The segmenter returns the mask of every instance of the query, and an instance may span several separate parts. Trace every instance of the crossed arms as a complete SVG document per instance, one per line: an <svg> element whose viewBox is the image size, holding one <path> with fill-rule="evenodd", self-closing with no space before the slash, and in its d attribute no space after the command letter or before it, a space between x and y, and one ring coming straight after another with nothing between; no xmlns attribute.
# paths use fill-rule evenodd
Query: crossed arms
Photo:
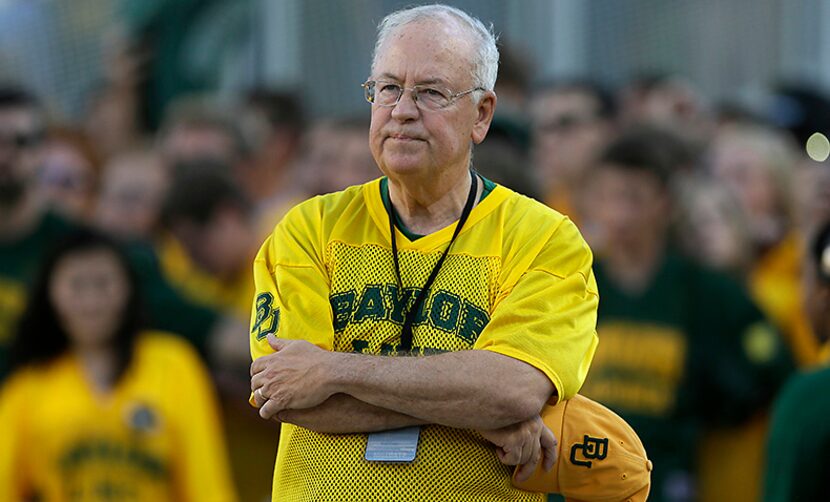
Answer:
<svg viewBox="0 0 830 502"><path fill-rule="evenodd" d="M494 445L502 463L521 466L519 476L530 475L543 457L546 468L555 462L556 443L552 432L543 425L539 413L551 396L564 400L575 393L586 376L597 342L595 331L598 298L591 268L592 256L575 226L567 220L519 234L505 255L512 264L505 267L496 304L485 329L477 336L474 349L419 357L390 357L333 351L332 336L333 316L330 306L330 279L321 255L320 200L314 199L289 213L264 245L254 264L258 292L252 331L251 388L261 416L326 433L365 433L421 424L432 424L476 430ZM267 345L262 335L278 330L280 339L268 335Z"/></svg>
<svg viewBox="0 0 830 502"><path fill-rule="evenodd" d="M476 429L489 441L495 444L501 461L510 465L521 465L520 477L529 476L543 459L545 468L550 469L555 461L556 441L552 433L541 421L538 414L555 390L547 376L527 363L486 350L472 350L421 357L386 357L325 351L305 341L276 339L270 334L268 342L276 352L259 358L251 366L251 386L261 416L328 433L365 433L423 424L437 424L458 428Z"/></svg>

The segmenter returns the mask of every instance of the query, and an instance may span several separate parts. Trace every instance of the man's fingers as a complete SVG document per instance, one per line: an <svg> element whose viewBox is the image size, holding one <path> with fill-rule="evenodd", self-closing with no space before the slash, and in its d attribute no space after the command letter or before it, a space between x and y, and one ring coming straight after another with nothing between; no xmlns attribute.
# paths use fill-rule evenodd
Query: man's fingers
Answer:
<svg viewBox="0 0 830 502"><path fill-rule="evenodd" d="M251 391L253 392L258 389L260 389L267 383L267 379L263 373L258 373L251 377Z"/></svg>
<svg viewBox="0 0 830 502"><path fill-rule="evenodd" d="M516 481L522 482L528 480L532 475L535 472L538 462L531 462L517 466L516 471Z"/></svg>
<svg viewBox="0 0 830 502"><path fill-rule="evenodd" d="M543 466L546 471L550 471L553 467L557 459L558 451L558 441L553 432L548 427L544 427L540 439L540 443L544 459L544 463Z"/></svg>
<svg viewBox="0 0 830 502"><path fill-rule="evenodd" d="M250 375L253 376L261 372L267 368L268 364L272 362L272 360L278 357L276 353L262 356L253 361L250 367ZM290 343L295 342L292 340L287 340L274 338L272 335L268 335L269 345L272 339L275 341L272 347L276 351L283 349Z"/></svg>
<svg viewBox="0 0 830 502"><path fill-rule="evenodd" d="M514 445L499 448L499 454L500 460L503 464L510 465L518 465L519 455L516 451L516 446Z"/></svg>
<svg viewBox="0 0 830 502"><path fill-rule="evenodd" d="M253 361L250 368L250 375L253 376L260 372L264 369L266 365L266 361L264 361L265 357L261 357Z"/></svg>
<svg viewBox="0 0 830 502"><path fill-rule="evenodd" d="M270 399L262 405L259 409L259 413L262 418L267 420L272 418L276 416L281 410L282 412L282 408L274 399Z"/></svg>
<svg viewBox="0 0 830 502"><path fill-rule="evenodd" d="M527 456L527 460L523 461L517 468L517 480L521 482L530 478L536 469L542 459L542 452L543 450L539 440L534 440L531 447L524 449L530 450L530 454Z"/></svg>
<svg viewBox="0 0 830 502"><path fill-rule="evenodd" d="M541 448L539 442L538 434L533 429L525 429L522 441L522 455L518 462L519 465L523 465L534 460L536 457L541 455Z"/></svg>
<svg viewBox="0 0 830 502"><path fill-rule="evenodd" d="M260 357L253 361L250 368L251 377L265 370L268 366L272 359L276 358L276 354L269 354Z"/></svg>
<svg viewBox="0 0 830 502"><path fill-rule="evenodd" d="M262 388L257 388L253 393L256 408L261 408L267 401L268 400L262 393Z"/></svg>
<svg viewBox="0 0 830 502"><path fill-rule="evenodd" d="M539 440L534 438L529 445L528 451L526 456L523 460L522 464L532 463L535 470L535 465L538 465L542 458L542 448Z"/></svg>
<svg viewBox="0 0 830 502"><path fill-rule="evenodd" d="M525 451L527 447L524 444L520 443L512 446L509 450L506 449L507 454L504 463L508 465L519 465L523 463L522 460Z"/></svg>
<svg viewBox="0 0 830 502"><path fill-rule="evenodd" d="M268 334L266 338L271 348L277 351L284 349L290 342L289 340L281 339L272 334Z"/></svg>

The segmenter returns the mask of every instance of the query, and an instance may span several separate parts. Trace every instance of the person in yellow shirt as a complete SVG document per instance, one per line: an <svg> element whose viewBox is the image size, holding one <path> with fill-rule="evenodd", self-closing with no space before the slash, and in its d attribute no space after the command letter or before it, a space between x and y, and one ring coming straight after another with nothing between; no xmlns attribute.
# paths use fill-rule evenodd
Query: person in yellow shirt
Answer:
<svg viewBox="0 0 830 502"><path fill-rule="evenodd" d="M519 465L517 478L526 478L540 465L550 469L555 459L555 437L538 415L546 403L572 398L585 379L597 342L595 330L598 295L591 267L592 253L571 220L540 203L485 180L471 169L472 146L484 140L493 116L498 53L492 33L464 12L447 6L431 5L391 13L381 23L371 77L363 86L372 110L369 138L373 157L386 177L302 203L287 214L262 247L254 263L256 290L251 322L252 398L262 417L283 422L274 475L273 500L543 501L545 494L519 490L511 484L512 466Z"/></svg>
<svg viewBox="0 0 830 502"><path fill-rule="evenodd" d="M254 290L250 263L262 238L253 215L253 207L250 200L228 173L225 165L205 161L180 166L164 206L164 220L172 241L162 246L161 261L164 272L174 286L186 296L247 322Z"/></svg>
<svg viewBox="0 0 830 502"><path fill-rule="evenodd" d="M185 341L168 334L141 331L141 315L135 276L119 248L104 236L89 230L79 230L67 236L45 260L11 349L12 374L0 394L0 500L89 501L236 501L230 479L218 412L209 377L194 350Z"/></svg>
<svg viewBox="0 0 830 502"><path fill-rule="evenodd" d="M248 386L249 350L247 332L251 301L254 296L254 281L251 263L264 237L250 200L228 173L226 166L205 161L184 166L177 174L164 209L164 220L169 231L160 250L160 264L166 277L179 292L193 301L205 304L224 314L223 329L211 338L211 365L217 374L224 421L227 425L227 440L234 476L240 489L240 496L246 500L260 500L270 492L272 472L270 468L277 442L268 423L259 422L249 408L228 405L233 402L239 404L238 397Z"/></svg>

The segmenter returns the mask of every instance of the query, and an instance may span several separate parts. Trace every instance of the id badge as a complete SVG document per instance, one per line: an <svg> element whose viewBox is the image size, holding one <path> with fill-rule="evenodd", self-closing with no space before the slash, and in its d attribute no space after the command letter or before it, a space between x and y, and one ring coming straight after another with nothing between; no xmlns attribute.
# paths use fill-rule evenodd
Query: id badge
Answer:
<svg viewBox="0 0 830 502"><path fill-rule="evenodd" d="M417 452L420 430L418 426L369 434L366 448L365 457L366 461L387 462L411 462L415 459Z"/></svg>

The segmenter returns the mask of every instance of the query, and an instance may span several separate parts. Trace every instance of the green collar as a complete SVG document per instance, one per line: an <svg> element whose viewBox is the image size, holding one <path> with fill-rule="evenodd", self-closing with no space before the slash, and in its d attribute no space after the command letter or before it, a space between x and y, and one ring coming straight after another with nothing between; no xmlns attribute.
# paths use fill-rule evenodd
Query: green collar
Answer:
<svg viewBox="0 0 830 502"><path fill-rule="evenodd" d="M407 237L411 242L425 236L420 234L416 234L407 229L401 220L396 210L394 213L394 222L397 229ZM387 177L382 177L380 183L380 193L383 204L387 211L388 211L390 207L389 198L388 181ZM480 179L483 180L483 190L479 200L479 203L485 199L493 190L496 186L495 183L484 177L479 174Z"/></svg>

